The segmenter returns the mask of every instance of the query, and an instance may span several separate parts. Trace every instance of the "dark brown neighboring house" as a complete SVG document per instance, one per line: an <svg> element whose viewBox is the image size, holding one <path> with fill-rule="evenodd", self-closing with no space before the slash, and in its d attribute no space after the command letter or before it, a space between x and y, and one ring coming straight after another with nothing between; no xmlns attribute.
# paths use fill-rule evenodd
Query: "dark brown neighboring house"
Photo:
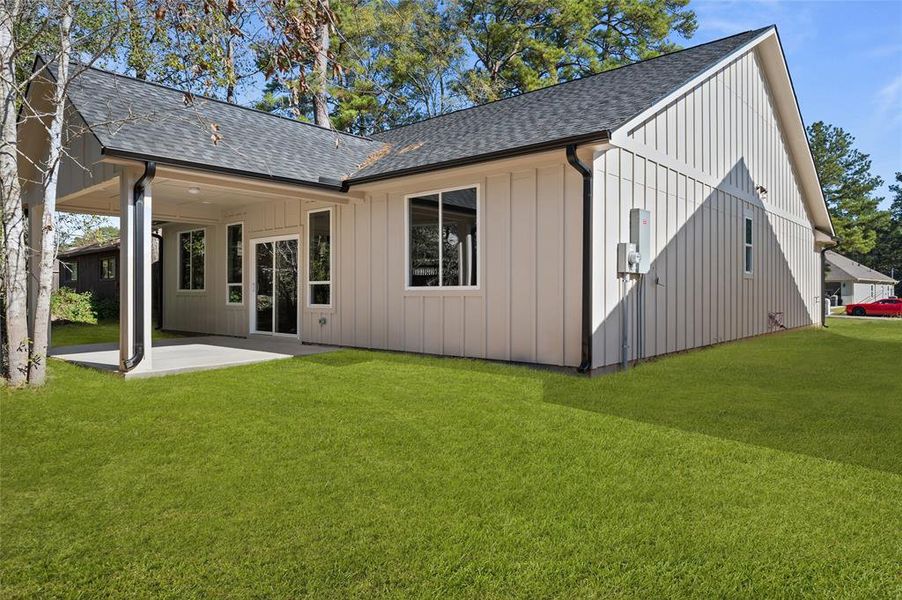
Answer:
<svg viewBox="0 0 902 600"><path fill-rule="evenodd" d="M119 247L119 239L109 241L89 244L62 251L58 254L59 264L59 287L68 287L78 292L91 292L94 299L118 299L118 293L119 271L118 267Z"/></svg>
<svg viewBox="0 0 902 600"><path fill-rule="evenodd" d="M92 243L60 251L58 255L58 287L68 287L80 293L91 292L93 299L102 300L119 301L119 238L108 241ZM160 263L159 240L153 237L152 246L152 284L155 292L159 290L160 280ZM153 293L153 305L156 316L159 304L159 293Z"/></svg>

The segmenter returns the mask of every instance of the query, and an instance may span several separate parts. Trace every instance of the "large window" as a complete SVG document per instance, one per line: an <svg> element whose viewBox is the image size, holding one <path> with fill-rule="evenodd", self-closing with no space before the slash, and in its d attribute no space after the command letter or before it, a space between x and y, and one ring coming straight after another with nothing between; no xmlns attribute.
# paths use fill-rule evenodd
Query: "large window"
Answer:
<svg viewBox="0 0 902 600"><path fill-rule="evenodd" d="M227 230L227 304L243 304L243 225L240 223L228 225Z"/></svg>
<svg viewBox="0 0 902 600"><path fill-rule="evenodd" d="M753 221L751 217L745 217L744 222L744 273L750 276L753 272Z"/></svg>
<svg viewBox="0 0 902 600"><path fill-rule="evenodd" d="M186 231L179 234L179 289L183 291L199 291L204 290L205 282L205 230Z"/></svg>
<svg viewBox="0 0 902 600"><path fill-rule="evenodd" d="M474 287L478 285L478 200L476 187L471 187L408 197L408 287Z"/></svg>
<svg viewBox="0 0 902 600"><path fill-rule="evenodd" d="M332 284L331 280L332 266L332 209L326 209L308 212L308 241L309 239L307 266L308 304L312 306L329 307L332 303Z"/></svg>
<svg viewBox="0 0 902 600"><path fill-rule="evenodd" d="M116 278L116 261L115 257L109 257L107 258L103 258L100 263L101 275L101 279L106 280L111 280Z"/></svg>

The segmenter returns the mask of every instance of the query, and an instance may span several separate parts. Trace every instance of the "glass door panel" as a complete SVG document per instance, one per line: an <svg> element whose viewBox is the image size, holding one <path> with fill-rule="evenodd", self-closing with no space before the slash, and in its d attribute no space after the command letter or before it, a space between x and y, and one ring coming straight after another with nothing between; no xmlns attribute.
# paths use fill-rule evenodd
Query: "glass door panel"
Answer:
<svg viewBox="0 0 902 600"><path fill-rule="evenodd" d="M255 301L255 310L256 314L255 325L255 330L259 332L273 332L274 303L275 297L274 291L273 254L273 242L255 243L255 280L256 284Z"/></svg>
<svg viewBox="0 0 902 600"><path fill-rule="evenodd" d="M275 317L276 323L274 332L284 334L297 334L298 314L298 240L282 240L275 242L275 271L276 275L275 296Z"/></svg>

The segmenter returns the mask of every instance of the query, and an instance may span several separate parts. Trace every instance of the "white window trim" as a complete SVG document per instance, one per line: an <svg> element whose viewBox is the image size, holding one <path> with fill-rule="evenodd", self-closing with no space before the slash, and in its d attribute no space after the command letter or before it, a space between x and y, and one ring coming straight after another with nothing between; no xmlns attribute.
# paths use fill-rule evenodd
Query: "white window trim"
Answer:
<svg viewBox="0 0 902 600"><path fill-rule="evenodd" d="M405 292L428 292L433 291L446 293L450 291L480 291L482 282L481 270L482 254L482 230L481 223L482 219L481 184L477 183L418 192L405 195L404 212ZM476 268L477 285L461 286L447 286L441 284L443 250L441 242L439 246L439 286L411 286L410 281L410 257L409 246L410 238L409 207L411 199L420 197L471 188L475 188L476 192L477 259ZM441 231L442 223L441 197L439 203L439 231Z"/></svg>
<svg viewBox="0 0 902 600"><path fill-rule="evenodd" d="M261 243L296 240L298 245L298 250L300 254L302 243L300 234L286 234L276 236L252 238L248 240L250 264L250 274L252 278L249 286L252 291L252 301L247 302L248 318L248 330L250 335L263 335L267 336L300 339L302 334L303 315L301 309L303 305L299 304L297 330L297 334L289 334L261 331L257 330L256 311L256 294L257 284L256 275L257 271L256 252L256 246ZM300 288L301 265L299 261L296 275L298 282L298 288Z"/></svg>
<svg viewBox="0 0 902 600"><path fill-rule="evenodd" d="M335 257L335 213L332 207L307 210L306 229L306 247L304 251L305 261L305 303L308 308L317 309L330 309L334 307L334 290L333 281ZM310 221L311 215L320 212L328 212L329 216L330 230L329 234L330 244L330 254L329 277L329 281L310 281L310 240L311 232ZM330 295L329 293L330 303L326 304L315 304L311 302L312 295L311 290L311 285L326 285L329 285Z"/></svg>
<svg viewBox="0 0 902 600"><path fill-rule="evenodd" d="M226 224L225 231L226 244L225 285L225 302L227 306L240 307L244 306L245 291L244 286L246 262L244 221L240 221ZM229 228L237 225L241 225L241 246L242 252L241 283L229 283L229 277L228 254L230 250L229 243ZM232 302L229 300L230 296L229 291L232 286L240 286L242 291L241 296L241 302Z"/></svg>
<svg viewBox="0 0 902 600"><path fill-rule="evenodd" d="M744 215L742 222L742 227L743 253L742 257L743 263L743 273L746 278L750 278L754 276L755 251L754 244L755 235L754 217L747 212ZM748 242L746 239L746 230L749 222L751 223L752 235L752 241ZM746 269L746 252L751 249L749 269Z"/></svg>
<svg viewBox="0 0 902 600"><path fill-rule="evenodd" d="M100 276L100 280L105 281L111 281L116 279L117 266L116 261L116 257L112 257L102 258L100 261L100 268L101 272ZM104 262L109 260L113 260L113 275L110 277L104 277L103 266Z"/></svg>
<svg viewBox="0 0 902 600"><path fill-rule="evenodd" d="M177 256L178 262L176 271L177 281L177 285L176 289L179 294L200 294L206 292L207 266L206 255L208 233L206 227L183 230L178 232L177 241L178 254ZM204 288L198 288L186 289L181 287L181 270L182 266L181 255L181 236L186 233L197 232L201 230L204 234L203 257L204 279ZM191 261L192 277L193 275L193 255Z"/></svg>

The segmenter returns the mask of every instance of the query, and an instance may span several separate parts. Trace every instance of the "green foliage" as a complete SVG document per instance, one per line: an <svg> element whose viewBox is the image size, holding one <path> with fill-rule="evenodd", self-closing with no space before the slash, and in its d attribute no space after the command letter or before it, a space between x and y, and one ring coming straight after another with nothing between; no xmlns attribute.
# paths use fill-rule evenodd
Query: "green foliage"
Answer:
<svg viewBox="0 0 902 600"><path fill-rule="evenodd" d="M98 320L118 319L119 315L119 300L115 297L111 297L107 298L92 298L91 306Z"/></svg>
<svg viewBox="0 0 902 600"><path fill-rule="evenodd" d="M835 320L828 330L804 330L748 340L661 359L620 375L591 378L484 362L350 350L236 368L130 381L52 360L47 388L0 395L3 483L0 487L3 585L7 597L82 597L379 598L889 598L898 596L902 489L902 396L895 357L902 351L902 322Z"/></svg>
<svg viewBox="0 0 902 600"><path fill-rule="evenodd" d="M117 225L113 225L109 217L94 215L70 213L57 213L57 232L60 248L71 248L94 243L104 243L116 239L119 235L119 229Z"/></svg>
<svg viewBox="0 0 902 600"><path fill-rule="evenodd" d="M864 256L875 247L878 229L886 225L889 219L889 214L879 209L880 198L874 197L874 192L884 183L880 177L872 174L870 157L854 147L854 137L841 128L819 121L808 126L808 137L823 193L828 205L836 234L841 239L837 251L863 263Z"/></svg>
<svg viewBox="0 0 902 600"><path fill-rule="evenodd" d="M79 323L95 324L98 320L93 307L93 301L91 292L78 293L70 288L63 286L51 295L51 319Z"/></svg>
<svg viewBox="0 0 902 600"><path fill-rule="evenodd" d="M339 23L330 40L333 63L338 67L332 71L328 85L332 123L336 128L354 133L366 134L440 114L474 103L480 103L543 87L564 80L593 73L676 49L667 39L674 32L689 38L696 28L694 12L687 8L688 0L456 0L445 3L435 0L343 0L330 3ZM312 119L311 95L282 82L269 86L258 107ZM311 70L311 60L294 62L297 78Z"/></svg>
<svg viewBox="0 0 902 600"><path fill-rule="evenodd" d="M240 0L193 2L182 2L178 0L123 0L119 13L119 33L112 53L114 66L124 65L129 73L139 78L174 85L193 92L218 96L235 103L239 86L257 72L254 44L258 43L259 24L256 20L258 7L261 3L257 0Z"/></svg>
<svg viewBox="0 0 902 600"><path fill-rule="evenodd" d="M875 247L871 255L866 257L866 263L881 272L888 274L892 273L897 280L902 280L902 172L895 172L895 183L888 187L893 194L892 202L889 210L890 218L884 225L878 229ZM902 281L896 285L896 295L902 294Z"/></svg>
<svg viewBox="0 0 902 600"><path fill-rule="evenodd" d="M649 58L678 48L665 40L675 31L689 38L696 29L695 13L687 8L688 0L457 0L454 13L468 48L477 57L475 64L461 74L458 85L470 102L481 103L536 89L571 78L595 73L638 60Z"/></svg>

